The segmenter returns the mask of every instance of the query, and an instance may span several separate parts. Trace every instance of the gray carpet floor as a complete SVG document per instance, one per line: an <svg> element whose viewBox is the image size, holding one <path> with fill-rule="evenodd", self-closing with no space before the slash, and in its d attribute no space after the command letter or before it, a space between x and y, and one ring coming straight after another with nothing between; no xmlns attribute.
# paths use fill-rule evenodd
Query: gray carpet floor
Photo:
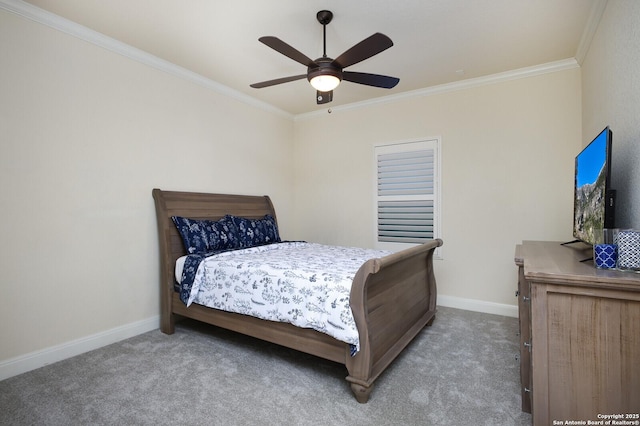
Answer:
<svg viewBox="0 0 640 426"><path fill-rule="evenodd" d="M440 307L433 326L426 328L379 378L367 404L357 404L345 379L346 373L344 366L234 333L185 321L179 324L175 334L170 336L154 331L2 381L0 385L0 424L5 425L378 425L531 425L531 416L520 411L517 319Z"/></svg>

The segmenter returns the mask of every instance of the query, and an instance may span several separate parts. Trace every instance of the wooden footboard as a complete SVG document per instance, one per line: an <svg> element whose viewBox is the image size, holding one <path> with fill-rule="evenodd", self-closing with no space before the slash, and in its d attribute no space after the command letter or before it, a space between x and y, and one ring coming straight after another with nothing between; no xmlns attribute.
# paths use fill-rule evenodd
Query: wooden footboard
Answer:
<svg viewBox="0 0 640 426"><path fill-rule="evenodd" d="M360 335L360 351L356 356L347 358L346 363L349 374L347 378L358 401L363 403L368 400L374 381L424 327L435 319L437 290L433 268L434 249L442 245L442 240L437 239L430 242L378 259L371 259L364 264L355 276L350 298L350 303Z"/></svg>
<svg viewBox="0 0 640 426"><path fill-rule="evenodd" d="M194 304L187 308L180 300L174 289L174 269L177 258L186 254L180 237L171 219L172 216L217 220L227 214L259 219L266 214L276 215L269 197L163 191L154 188L153 193L157 214L160 257L161 329L166 334L174 333L175 316L190 318L255 337L327 359L345 364L349 374L347 379L358 402L367 402L375 380L421 330L426 325L432 321L436 312L436 285L433 270L433 256L435 248L443 244L437 240L378 259L371 259L361 266L354 279L350 297L351 306L359 332L361 349L355 356L351 356L349 345L317 331L217 310Z"/></svg>

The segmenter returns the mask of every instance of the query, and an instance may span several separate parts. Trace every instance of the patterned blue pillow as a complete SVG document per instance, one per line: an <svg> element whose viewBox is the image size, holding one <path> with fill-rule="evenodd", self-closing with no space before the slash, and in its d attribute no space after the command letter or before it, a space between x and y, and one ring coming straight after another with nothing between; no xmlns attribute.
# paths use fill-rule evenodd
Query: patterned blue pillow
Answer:
<svg viewBox="0 0 640 426"><path fill-rule="evenodd" d="M183 243L188 254L201 254L209 252L231 248L239 247L240 243L237 236L238 233L234 223L226 216L217 221L185 218L173 215L172 219L182 237Z"/></svg>
<svg viewBox="0 0 640 426"><path fill-rule="evenodd" d="M270 215L266 215L261 219L251 219L229 215L225 216L233 223L238 233L239 247L244 248L279 242L281 241L276 221L274 217Z"/></svg>

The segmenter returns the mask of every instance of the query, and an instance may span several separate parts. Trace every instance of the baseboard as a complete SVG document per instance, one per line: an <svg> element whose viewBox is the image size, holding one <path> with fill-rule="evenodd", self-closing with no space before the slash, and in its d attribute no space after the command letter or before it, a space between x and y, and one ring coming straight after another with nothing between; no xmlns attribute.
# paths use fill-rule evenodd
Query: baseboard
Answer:
<svg viewBox="0 0 640 426"><path fill-rule="evenodd" d="M79 339L73 341L58 345L0 362L0 381L80 354L150 331L154 330L159 328L160 319L159 315L158 316L132 323Z"/></svg>
<svg viewBox="0 0 640 426"><path fill-rule="evenodd" d="M449 307L472 311L499 315L518 318L518 307L515 305L510 305L484 301L480 300L461 298L453 296L439 295L437 297L437 304L444 307Z"/></svg>

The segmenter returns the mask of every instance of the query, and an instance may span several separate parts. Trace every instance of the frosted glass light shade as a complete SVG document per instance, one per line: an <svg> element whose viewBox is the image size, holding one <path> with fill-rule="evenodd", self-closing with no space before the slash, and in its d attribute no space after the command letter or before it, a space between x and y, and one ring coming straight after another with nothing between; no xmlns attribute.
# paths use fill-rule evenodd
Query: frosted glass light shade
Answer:
<svg viewBox="0 0 640 426"><path fill-rule="evenodd" d="M331 91L337 87L340 83L340 79L333 75L319 75L314 77L310 80L310 84L317 90L321 92L327 92Z"/></svg>

